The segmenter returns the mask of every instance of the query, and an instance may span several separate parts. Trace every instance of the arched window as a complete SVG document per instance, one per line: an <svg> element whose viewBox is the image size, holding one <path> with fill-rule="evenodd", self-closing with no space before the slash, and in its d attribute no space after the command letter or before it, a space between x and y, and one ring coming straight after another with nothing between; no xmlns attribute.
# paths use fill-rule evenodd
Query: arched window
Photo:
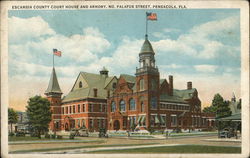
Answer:
<svg viewBox="0 0 250 158"><path fill-rule="evenodd" d="M141 90L144 90L144 79L142 79L139 81L139 87L140 85L139 89Z"/></svg>
<svg viewBox="0 0 250 158"><path fill-rule="evenodd" d="M136 110L136 104L134 99L132 97L129 102L129 110Z"/></svg>
<svg viewBox="0 0 250 158"><path fill-rule="evenodd" d="M126 105L124 100L122 100L121 99L120 104L119 110L122 111L126 111Z"/></svg>
<svg viewBox="0 0 250 158"><path fill-rule="evenodd" d="M79 88L82 88L82 82L80 80L79 84Z"/></svg>
<svg viewBox="0 0 250 158"><path fill-rule="evenodd" d="M151 100L151 108L153 109L157 109L157 97L152 97Z"/></svg>
<svg viewBox="0 0 250 158"><path fill-rule="evenodd" d="M142 95L140 98L141 112L144 112L145 111L144 98Z"/></svg>
<svg viewBox="0 0 250 158"><path fill-rule="evenodd" d="M111 103L111 112L115 112L116 110L116 105L114 101Z"/></svg>

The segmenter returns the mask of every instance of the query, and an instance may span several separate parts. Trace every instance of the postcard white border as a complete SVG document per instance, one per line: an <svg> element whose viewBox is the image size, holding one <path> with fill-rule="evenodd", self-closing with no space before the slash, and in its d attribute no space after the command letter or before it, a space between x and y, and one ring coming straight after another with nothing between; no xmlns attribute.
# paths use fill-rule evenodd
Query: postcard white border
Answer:
<svg viewBox="0 0 250 158"><path fill-rule="evenodd" d="M249 139L250 141L249 132L249 120L250 122L249 114L249 9L247 1L55 1L38 1L40 2L32 1L2 1L1 4L1 150L1 156L6 157L20 158L25 157L68 157L94 157L142 157L193 157L191 158L200 157L249 157ZM34 4L38 5L47 4L61 5L72 4L70 5L77 4L118 4L122 5L129 4L137 5L141 4L177 5L186 5L188 9L192 9L223 8L240 8L241 17L240 15L241 33L241 86L242 108L242 124L245 126L242 126L242 154L64 154L66 155L60 154L59 155L53 154L45 155L47 154L8 154L8 140L7 131L8 127L7 114L7 108L9 104L8 87L8 35L8 26L7 28L8 20L8 10L10 10L12 5L34 5Z"/></svg>

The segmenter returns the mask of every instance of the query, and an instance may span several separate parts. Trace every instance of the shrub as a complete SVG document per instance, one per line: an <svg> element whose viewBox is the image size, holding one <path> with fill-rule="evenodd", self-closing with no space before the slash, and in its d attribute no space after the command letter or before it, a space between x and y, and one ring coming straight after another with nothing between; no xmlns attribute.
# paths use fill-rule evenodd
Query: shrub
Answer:
<svg viewBox="0 0 250 158"><path fill-rule="evenodd" d="M62 136L61 135L57 135L57 139L62 139Z"/></svg>
<svg viewBox="0 0 250 158"><path fill-rule="evenodd" d="M56 137L56 135L54 134L50 136L52 137L50 138L55 139Z"/></svg>
<svg viewBox="0 0 250 158"><path fill-rule="evenodd" d="M33 137L39 137L39 134L35 132L33 132L33 134L32 132L30 136Z"/></svg>
<svg viewBox="0 0 250 158"><path fill-rule="evenodd" d="M16 135L16 137L24 137L25 135L25 133L23 132L17 132Z"/></svg>
<svg viewBox="0 0 250 158"><path fill-rule="evenodd" d="M11 133L10 131L9 136L14 136L15 135L12 131Z"/></svg>
<svg viewBox="0 0 250 158"><path fill-rule="evenodd" d="M74 134L70 134L69 137L69 139L74 139L75 135Z"/></svg>
<svg viewBox="0 0 250 158"><path fill-rule="evenodd" d="M46 138L50 139L50 136L47 132L45 135L45 139Z"/></svg>

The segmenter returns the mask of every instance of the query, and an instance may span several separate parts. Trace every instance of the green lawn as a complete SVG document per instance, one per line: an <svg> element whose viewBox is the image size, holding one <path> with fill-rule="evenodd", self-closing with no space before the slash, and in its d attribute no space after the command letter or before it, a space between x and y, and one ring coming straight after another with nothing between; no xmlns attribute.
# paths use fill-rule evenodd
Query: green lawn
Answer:
<svg viewBox="0 0 250 158"><path fill-rule="evenodd" d="M39 139L38 137L32 137L28 136L22 137L10 136L8 137L9 141L26 141L41 140L51 140L47 138L43 138ZM53 140L59 140L57 139L50 139Z"/></svg>
<svg viewBox="0 0 250 158"><path fill-rule="evenodd" d="M122 153L145 153L227 153L241 153L241 148L239 147L231 147L215 146L197 145L182 145L178 146L171 146L159 147L141 148L132 149L112 150L107 150L88 152L91 153L98 153L102 154Z"/></svg>
<svg viewBox="0 0 250 158"><path fill-rule="evenodd" d="M111 147L115 146L113 147L122 146L131 146L146 145L153 145L158 143L148 143L146 144L119 144L103 145L94 145L78 146L70 146L72 147L66 146L68 147L52 148L39 149L27 150L19 150L11 152L8 152L13 154L16 153L20 153L35 152L43 152L50 151L65 150L75 149L90 148L106 147Z"/></svg>

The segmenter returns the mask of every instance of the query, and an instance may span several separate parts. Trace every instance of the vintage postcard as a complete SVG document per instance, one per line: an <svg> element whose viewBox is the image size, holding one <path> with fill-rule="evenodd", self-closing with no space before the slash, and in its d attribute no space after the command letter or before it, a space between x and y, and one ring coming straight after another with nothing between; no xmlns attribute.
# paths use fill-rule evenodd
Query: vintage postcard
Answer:
<svg viewBox="0 0 250 158"><path fill-rule="evenodd" d="M35 2L23 1L6 1L1 3L1 157L8 157L190 157L249 157L249 13L248 2L244 1L133 1L60 1Z"/></svg>

